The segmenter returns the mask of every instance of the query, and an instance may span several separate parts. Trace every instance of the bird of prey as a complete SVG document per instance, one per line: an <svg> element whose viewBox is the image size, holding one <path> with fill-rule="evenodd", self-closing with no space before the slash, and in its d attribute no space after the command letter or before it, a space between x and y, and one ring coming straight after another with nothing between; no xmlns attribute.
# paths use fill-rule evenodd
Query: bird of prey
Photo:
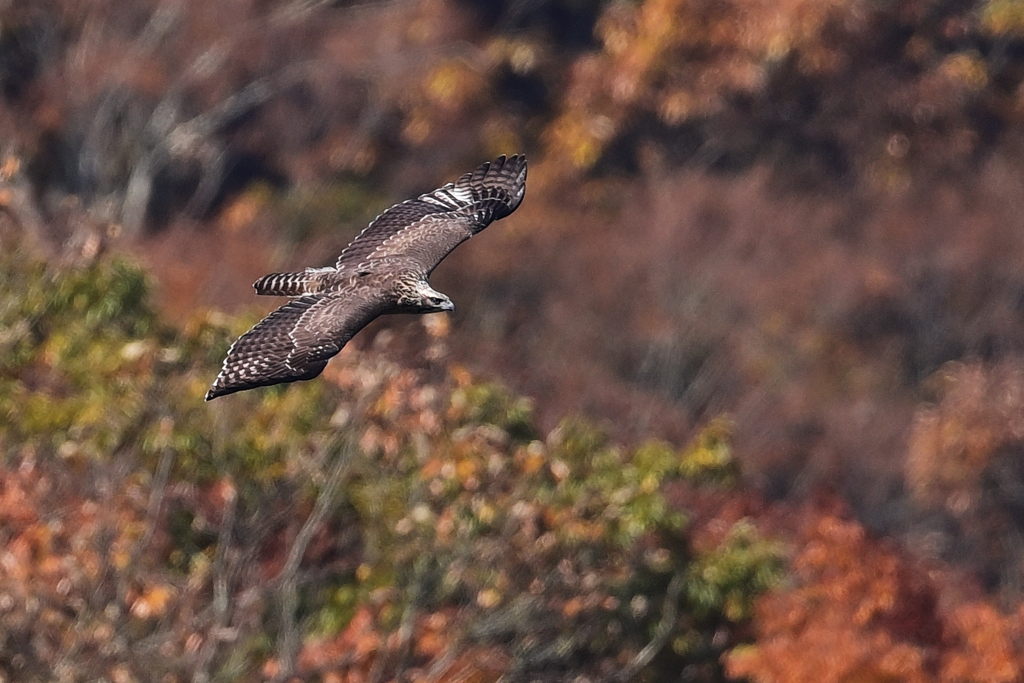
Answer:
<svg viewBox="0 0 1024 683"><path fill-rule="evenodd" d="M515 155L486 163L443 187L396 205L379 214L340 254L334 267L308 268L300 272L268 274L253 284L257 294L293 297L291 301L275 310L232 344L217 378L206 395L206 400L252 388L318 377L328 363L357 332L379 315L390 313L425 313L455 310L450 298L429 286L427 276L460 243L516 210L524 197L527 166L525 156Z"/></svg>

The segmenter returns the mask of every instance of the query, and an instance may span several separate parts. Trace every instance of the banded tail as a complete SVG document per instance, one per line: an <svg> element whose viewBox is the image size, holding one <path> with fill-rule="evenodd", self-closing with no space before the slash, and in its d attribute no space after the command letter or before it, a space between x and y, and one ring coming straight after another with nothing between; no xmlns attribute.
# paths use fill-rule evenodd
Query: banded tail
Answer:
<svg viewBox="0 0 1024 683"><path fill-rule="evenodd" d="M312 293L311 288L315 287L318 281L315 271L306 270L302 272L280 273L272 273L265 276L256 281L253 286L257 294L266 295L296 297Z"/></svg>

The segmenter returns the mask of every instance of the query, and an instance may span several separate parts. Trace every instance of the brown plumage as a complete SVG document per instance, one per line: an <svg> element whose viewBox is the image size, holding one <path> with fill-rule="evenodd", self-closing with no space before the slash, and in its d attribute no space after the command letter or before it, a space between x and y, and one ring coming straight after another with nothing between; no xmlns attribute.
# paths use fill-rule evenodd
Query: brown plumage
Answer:
<svg viewBox="0 0 1024 683"><path fill-rule="evenodd" d="M438 189L389 208L379 216L342 251L334 267L267 275L253 284L257 294L295 297L271 313L232 345L221 369L205 400L256 387L315 378L353 335L378 316L387 313L422 313L455 310L450 298L430 288L426 277L458 244L516 210L524 197L527 168L525 156L515 155L496 159Z"/></svg>

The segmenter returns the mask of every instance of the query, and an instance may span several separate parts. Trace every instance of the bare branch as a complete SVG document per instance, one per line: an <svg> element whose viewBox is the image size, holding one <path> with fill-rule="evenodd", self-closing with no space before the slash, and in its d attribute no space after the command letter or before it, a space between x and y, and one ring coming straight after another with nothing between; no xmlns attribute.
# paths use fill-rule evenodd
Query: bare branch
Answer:
<svg viewBox="0 0 1024 683"><path fill-rule="evenodd" d="M238 496L232 487L227 497L226 506L220 528L217 549L212 568L213 580L213 601L212 606L213 616L212 625L207 631L207 636L196 659L195 673L192 680L196 683L205 683L210 680L209 665L215 655L225 629L231 619L230 588L228 580L227 554L230 548L238 505Z"/></svg>
<svg viewBox="0 0 1024 683"><path fill-rule="evenodd" d="M611 679L617 683L623 683L636 677L643 668L648 665L659 652L664 648L676 625L678 610L678 601L683 585L684 573L680 570L672 578L667 588L662 609L662 615L651 641L633 657L627 665Z"/></svg>
<svg viewBox="0 0 1024 683"><path fill-rule="evenodd" d="M159 43L176 25L181 16L183 4L182 0L164 0L154 11L149 20L136 39L129 54L133 61L137 60L140 56L151 52L156 49Z"/></svg>
<svg viewBox="0 0 1024 683"><path fill-rule="evenodd" d="M285 563L278 577L281 612L281 629L278 645L279 672L274 680L281 681L288 679L293 673L299 645L299 630L295 615L298 603L299 567L310 542L335 502L335 498L347 471L355 448L352 438L347 435L331 440L322 450L324 459L337 449L335 463L318 495L313 509L298 533L290 549Z"/></svg>
<svg viewBox="0 0 1024 683"><path fill-rule="evenodd" d="M408 599L401 618L397 632L398 641L392 652L382 651L375 660L368 677L369 683L380 683L384 678L385 670L389 660L394 659L396 671L401 672L407 669L411 661L415 619L426 594L426 582L429 566L429 557L421 556L414 563L412 583L407 589Z"/></svg>
<svg viewBox="0 0 1024 683"><path fill-rule="evenodd" d="M169 447L163 447L152 483L147 508L147 521L145 533L137 545L135 552L138 554L145 551L148 547L156 530L157 520L164 500L171 467L174 459L174 450Z"/></svg>
<svg viewBox="0 0 1024 683"><path fill-rule="evenodd" d="M121 210L121 221L127 236L136 236L141 232L152 191L157 164L156 160L159 150L151 150L140 158L132 169L126 188Z"/></svg>
<svg viewBox="0 0 1024 683"><path fill-rule="evenodd" d="M271 24L287 24L307 18L308 16L329 6L337 0L295 0L291 3L275 11L271 17ZM412 4L407 0L370 0L357 4L352 4L336 10L338 12L343 12L345 16L355 15L370 10L375 10L385 7L392 7Z"/></svg>
<svg viewBox="0 0 1024 683"><path fill-rule="evenodd" d="M49 256L53 254L53 246L45 236L44 221L33 195L31 184L21 169L21 160L12 154L6 155L0 162L0 210L8 213L27 239L25 243Z"/></svg>

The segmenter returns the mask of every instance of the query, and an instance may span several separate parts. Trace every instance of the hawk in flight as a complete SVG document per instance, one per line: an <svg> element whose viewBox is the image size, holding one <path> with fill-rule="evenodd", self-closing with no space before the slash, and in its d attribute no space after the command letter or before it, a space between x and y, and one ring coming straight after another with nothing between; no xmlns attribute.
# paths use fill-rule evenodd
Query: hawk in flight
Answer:
<svg viewBox="0 0 1024 683"><path fill-rule="evenodd" d="M393 206L378 216L342 251L334 267L310 268L300 272L268 274L253 284L257 294L293 297L291 301L275 310L232 344L219 374L206 396L206 400L255 387L311 379L319 375L328 363L357 332L379 315L390 313L424 313L455 310L450 298L429 286L427 276L460 243L516 210L524 197L527 163L521 154L486 163L441 188Z"/></svg>

